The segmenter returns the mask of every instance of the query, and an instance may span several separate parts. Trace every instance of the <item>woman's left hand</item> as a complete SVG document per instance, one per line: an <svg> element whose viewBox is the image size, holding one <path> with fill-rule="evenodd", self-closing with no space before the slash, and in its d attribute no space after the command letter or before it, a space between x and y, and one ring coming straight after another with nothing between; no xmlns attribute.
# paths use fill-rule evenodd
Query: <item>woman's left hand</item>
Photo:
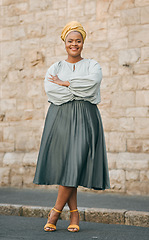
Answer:
<svg viewBox="0 0 149 240"><path fill-rule="evenodd" d="M62 86L63 86L63 81L59 79L57 75L54 76L50 74L51 77L49 77L49 81L59 85Z"/></svg>
<svg viewBox="0 0 149 240"><path fill-rule="evenodd" d="M51 77L48 77L49 81L59 85L62 86L68 87L70 84L68 81L63 81L59 79L57 75L54 76L50 74Z"/></svg>

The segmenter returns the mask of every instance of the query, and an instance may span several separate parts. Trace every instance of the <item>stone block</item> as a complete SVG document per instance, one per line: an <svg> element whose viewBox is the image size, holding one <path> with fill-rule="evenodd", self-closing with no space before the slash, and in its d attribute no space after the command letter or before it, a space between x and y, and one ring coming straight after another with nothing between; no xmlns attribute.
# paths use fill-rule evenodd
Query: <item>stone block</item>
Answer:
<svg viewBox="0 0 149 240"><path fill-rule="evenodd" d="M84 17L84 5L79 3L81 2L78 0L76 0L74 3L72 0L68 0L67 11L67 16L70 20L70 18L73 19L77 16L80 17L78 18Z"/></svg>
<svg viewBox="0 0 149 240"><path fill-rule="evenodd" d="M134 64L134 63L139 62L141 55L141 53L139 48L136 48L134 49L120 50L119 53L119 64L123 66L125 65L129 65Z"/></svg>
<svg viewBox="0 0 149 240"><path fill-rule="evenodd" d="M131 180L134 181L139 181L140 179L139 171L135 171L131 170L133 171L126 171L126 180L131 181Z"/></svg>
<svg viewBox="0 0 149 240"><path fill-rule="evenodd" d="M148 182L132 181L126 181L126 194L137 195L148 195L149 193L149 186Z"/></svg>
<svg viewBox="0 0 149 240"><path fill-rule="evenodd" d="M8 7L8 15L9 17L16 16L23 14L26 14L28 11L28 3L26 2L22 2L20 3L10 4Z"/></svg>
<svg viewBox="0 0 149 240"><path fill-rule="evenodd" d="M15 26L11 28L12 30L12 39L15 40L21 40L25 38L26 36L25 30L24 26Z"/></svg>
<svg viewBox="0 0 149 240"><path fill-rule="evenodd" d="M0 186L9 186L10 182L10 168L8 167L0 167Z"/></svg>
<svg viewBox="0 0 149 240"><path fill-rule="evenodd" d="M29 5L29 9L32 13L32 11L37 12L42 10L46 10L50 7L48 6L51 6L51 1L49 1L43 0L42 2L38 0L34 1L35 0L30 0Z"/></svg>
<svg viewBox="0 0 149 240"><path fill-rule="evenodd" d="M125 223L126 225L130 225L144 227L149 227L149 214L148 212L134 211L129 211L125 213Z"/></svg>
<svg viewBox="0 0 149 240"><path fill-rule="evenodd" d="M31 206L23 206L22 209L22 216L27 217L36 217L40 218L38 217L47 218L48 216L49 211L50 213L51 208L49 207Z"/></svg>
<svg viewBox="0 0 149 240"><path fill-rule="evenodd" d="M149 100L148 102L149 96L149 91L145 90L147 91L143 90L145 91L136 91L136 102L137 106L142 106L140 107L147 106L145 107L149 106Z"/></svg>
<svg viewBox="0 0 149 240"><path fill-rule="evenodd" d="M133 67L133 74L138 75L148 74L149 72L149 64L142 64L138 63L140 64L135 64Z"/></svg>
<svg viewBox="0 0 149 240"><path fill-rule="evenodd" d="M9 5L23 2L27 2L29 0L3 0L1 4L3 5L1 6L9 6Z"/></svg>
<svg viewBox="0 0 149 240"><path fill-rule="evenodd" d="M107 132L113 131L117 131L118 126L119 122L119 120L114 118L109 118L109 119L106 117L104 117L104 114L102 118L103 118L103 123L105 131L109 131Z"/></svg>
<svg viewBox="0 0 149 240"><path fill-rule="evenodd" d="M142 152L143 148L143 141L138 139L127 139L127 150L128 152L132 152L137 153L138 151L138 153Z"/></svg>
<svg viewBox="0 0 149 240"><path fill-rule="evenodd" d="M67 207L65 207L62 212L60 216L60 219L69 221L70 219L70 215L69 208ZM85 219L85 209L87 208L82 208L80 207L78 208L80 216L80 221L84 221Z"/></svg>
<svg viewBox="0 0 149 240"><path fill-rule="evenodd" d="M5 118L5 114L4 113L0 113L0 122L3 122Z"/></svg>
<svg viewBox="0 0 149 240"><path fill-rule="evenodd" d="M114 17L112 15L111 17L107 19L108 29L115 28L120 28L121 26L121 20L120 16L112 18Z"/></svg>
<svg viewBox="0 0 149 240"><path fill-rule="evenodd" d="M147 7L141 8L141 23L144 24L148 24L149 22L149 6L145 6Z"/></svg>
<svg viewBox="0 0 149 240"><path fill-rule="evenodd" d="M130 159L128 158L127 160L123 159L124 160L118 160L116 161L116 165L117 169L122 169L126 170L124 169L128 170L130 169L131 170L143 170L148 169L148 160L136 160Z"/></svg>
<svg viewBox="0 0 149 240"><path fill-rule="evenodd" d="M115 169L116 167L116 161L114 159L110 159L108 156L108 168L111 169Z"/></svg>
<svg viewBox="0 0 149 240"><path fill-rule="evenodd" d="M1 110L4 112L6 112L13 109L15 110L16 108L16 99L2 99L1 102Z"/></svg>
<svg viewBox="0 0 149 240"><path fill-rule="evenodd" d="M23 179L21 175L12 175L11 173L10 182L11 187L17 187L22 188L23 184L22 183L22 179Z"/></svg>
<svg viewBox="0 0 149 240"><path fill-rule="evenodd" d="M126 150L126 134L123 132L109 132L109 151L112 152L125 152Z"/></svg>
<svg viewBox="0 0 149 240"><path fill-rule="evenodd" d="M115 0L110 3L109 11L113 13L114 13L119 10L127 9L132 8L136 5L134 5L134 0L124 0L118 1L120 0Z"/></svg>
<svg viewBox="0 0 149 240"><path fill-rule="evenodd" d="M124 152L126 153L121 153L117 154L116 164L116 168L118 169L129 170L144 170L148 169L148 154L142 153L132 153Z"/></svg>
<svg viewBox="0 0 149 240"><path fill-rule="evenodd" d="M24 157L23 158L23 165L26 166L35 166L37 161L38 153L39 152L32 152L28 153L25 153Z"/></svg>
<svg viewBox="0 0 149 240"><path fill-rule="evenodd" d="M149 5L149 0L135 0L135 6L137 7L141 7Z"/></svg>
<svg viewBox="0 0 149 240"><path fill-rule="evenodd" d="M84 9L85 15L92 15L96 14L96 2L93 0L86 2L84 6Z"/></svg>
<svg viewBox="0 0 149 240"><path fill-rule="evenodd" d="M113 28L108 30L108 35L107 35L108 37L108 41L112 42L112 44L115 40L120 39L124 39L128 37L128 28L125 26L122 27L118 28L113 29L115 28Z"/></svg>
<svg viewBox="0 0 149 240"><path fill-rule="evenodd" d="M10 153L5 153L3 161L4 166L5 165L9 165L7 166L12 165L17 165L15 164L20 165L22 165L23 157L24 157L24 153L8 152Z"/></svg>
<svg viewBox="0 0 149 240"><path fill-rule="evenodd" d="M149 140L144 140L143 143L143 152L149 153Z"/></svg>
<svg viewBox="0 0 149 240"><path fill-rule="evenodd" d="M15 127L11 126L7 126L9 127L4 127L3 132L3 137L4 141L13 142L14 142L15 138Z"/></svg>
<svg viewBox="0 0 149 240"><path fill-rule="evenodd" d="M112 98L112 106L115 107L122 107L120 108L127 107L133 107L135 104L135 92L131 91L127 91L123 92L124 91L120 91L118 92L114 92Z"/></svg>
<svg viewBox="0 0 149 240"><path fill-rule="evenodd" d="M144 75L146 74L142 75L135 76L135 79L137 83L137 89L140 90L148 90L149 88L149 86L148 75Z"/></svg>
<svg viewBox="0 0 149 240"><path fill-rule="evenodd" d="M122 26L127 25L140 24L140 8L133 8L129 9L126 9L122 11L121 12L121 17L120 19Z"/></svg>
<svg viewBox="0 0 149 240"><path fill-rule="evenodd" d="M40 81L35 81L34 83L32 82L28 82L27 87L27 93L28 97L34 97L43 96L44 94L43 83Z"/></svg>
<svg viewBox="0 0 149 240"><path fill-rule="evenodd" d="M23 187L28 187L26 188L30 187L28 188L33 188L34 185L33 182L34 177L35 173L35 168L33 167L25 167L25 170L23 176Z"/></svg>
<svg viewBox="0 0 149 240"><path fill-rule="evenodd" d="M1 18L1 22L3 27L9 27L20 24L19 18L19 14L18 16L7 17L8 15L7 16L7 11L8 10L4 11L3 10L1 6L1 16L3 16L3 18ZM7 9L7 7L5 8Z"/></svg>
<svg viewBox="0 0 149 240"><path fill-rule="evenodd" d="M123 170L119 170L113 169L115 170L110 170L109 173L110 177L110 181L111 189L122 191L124 192L125 190L125 171Z"/></svg>
<svg viewBox="0 0 149 240"><path fill-rule="evenodd" d="M32 133L34 132L30 132L29 130L26 132L18 132L16 136L16 150L19 151L34 151L38 150L39 146L39 139L36 139L36 136Z"/></svg>
<svg viewBox="0 0 149 240"><path fill-rule="evenodd" d="M149 63L149 47L143 47L145 48L141 48L141 62Z"/></svg>
<svg viewBox="0 0 149 240"><path fill-rule="evenodd" d="M67 8L67 0L59 0L52 2L53 4L53 9L63 9ZM76 2L77 2L77 1L76 0Z"/></svg>
<svg viewBox="0 0 149 240"><path fill-rule="evenodd" d="M36 14L35 13L31 13L27 12L29 13L25 14L19 16L19 20L20 24L23 24L21 25L25 24L29 24L34 22L35 21L42 20L43 18L43 12L39 14L42 14L42 18L38 19L36 18Z"/></svg>
<svg viewBox="0 0 149 240"><path fill-rule="evenodd" d="M118 39L118 38L112 41L111 45L111 49L115 50L118 51L116 50L126 49L128 46L128 37L120 39Z"/></svg>
<svg viewBox="0 0 149 240"><path fill-rule="evenodd" d="M3 140L3 132L1 127L0 129L0 142L4 141Z"/></svg>
<svg viewBox="0 0 149 240"><path fill-rule="evenodd" d="M61 56L62 54L62 57L65 53L65 49L63 45L62 44L60 45L55 46L55 48L54 48L56 56Z"/></svg>
<svg viewBox="0 0 149 240"><path fill-rule="evenodd" d="M21 216L22 214L22 206L20 205L3 204L0 204L0 215L4 215L11 216L9 215L17 216Z"/></svg>
<svg viewBox="0 0 149 240"><path fill-rule="evenodd" d="M5 99L10 99L10 98L14 100L18 98L25 98L26 96L26 85L25 81L23 82L18 82L20 83L14 81L14 82L10 82L8 85L4 84L2 86L2 98ZM13 83L15 82L15 84Z"/></svg>
<svg viewBox="0 0 149 240"><path fill-rule="evenodd" d="M89 208L91 209L86 209L85 212L85 221L91 222L95 222L109 224L125 224L124 221L124 214L126 210L116 210L97 208L93 209L95 208Z"/></svg>
<svg viewBox="0 0 149 240"><path fill-rule="evenodd" d="M11 28L10 27L8 28L9 27L0 29L0 41L10 41L11 39Z"/></svg>
<svg viewBox="0 0 149 240"><path fill-rule="evenodd" d="M112 92L116 91L119 87L119 82L120 84L121 78L119 76L109 77L105 77L110 75L109 73L110 69L108 65L107 66L105 69L105 64L102 64L103 70L104 79L101 85L101 88L106 91L110 91Z"/></svg>
<svg viewBox="0 0 149 240"><path fill-rule="evenodd" d="M3 161L4 153L0 153L0 166L3 165Z"/></svg>
<svg viewBox="0 0 149 240"><path fill-rule="evenodd" d="M97 1L96 10L96 16L97 20L99 20L104 21L102 20L109 17L108 9L109 11L110 1L99 0L101 1Z"/></svg>
<svg viewBox="0 0 149 240"><path fill-rule="evenodd" d="M42 22L40 23L29 24L27 28L27 37L30 38L34 38L41 37L45 36L46 32L46 24Z"/></svg>
<svg viewBox="0 0 149 240"><path fill-rule="evenodd" d="M123 118L121 118L119 119L119 123L118 128L120 132L124 132L122 131L126 132L130 132L134 131L134 118L130 117L125 118L127 117Z"/></svg>
<svg viewBox="0 0 149 240"><path fill-rule="evenodd" d="M141 139L147 138L148 140L149 132L149 123L148 118L135 118L135 136L138 138L143 138Z"/></svg>
<svg viewBox="0 0 149 240"><path fill-rule="evenodd" d="M142 47L148 46L149 39L147 34L145 33L149 32L149 24L145 24L147 25L134 25L129 27L129 37L128 35L129 41L129 48Z"/></svg>
<svg viewBox="0 0 149 240"><path fill-rule="evenodd" d="M0 142L0 152L10 152L14 151L15 147L14 146L14 142L9 143L11 142Z"/></svg>
<svg viewBox="0 0 149 240"><path fill-rule="evenodd" d="M103 28L104 29L94 30L94 27L93 29L89 31L88 41L91 42L96 41L94 40L98 41L102 41L100 42L105 41L107 40L107 30Z"/></svg>
<svg viewBox="0 0 149 240"><path fill-rule="evenodd" d="M130 91L128 90L133 91L137 89L137 82L135 77L133 76L127 77L129 76L123 76L121 82L122 89L125 91Z"/></svg>
<svg viewBox="0 0 149 240"><path fill-rule="evenodd" d="M145 171L140 171L140 181L143 182L149 182L149 170Z"/></svg>

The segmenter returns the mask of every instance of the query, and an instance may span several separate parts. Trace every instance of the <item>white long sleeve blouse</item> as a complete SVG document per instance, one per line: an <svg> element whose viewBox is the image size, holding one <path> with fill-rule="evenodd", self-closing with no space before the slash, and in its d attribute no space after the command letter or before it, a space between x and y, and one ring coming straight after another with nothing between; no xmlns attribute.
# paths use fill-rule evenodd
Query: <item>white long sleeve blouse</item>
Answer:
<svg viewBox="0 0 149 240"><path fill-rule="evenodd" d="M47 71L44 82L45 90L46 93L48 97L48 101L56 105L60 105L69 101L77 100L81 100L88 101L94 104L98 104L101 100L100 93L100 86L102 78L102 70L99 63L96 61L92 59L83 59L78 62L73 64L68 62L64 60L54 63ZM68 87L59 85L49 81L48 78L49 76L50 78L50 74L55 76L57 74L60 80L65 81L69 81L70 85Z"/></svg>

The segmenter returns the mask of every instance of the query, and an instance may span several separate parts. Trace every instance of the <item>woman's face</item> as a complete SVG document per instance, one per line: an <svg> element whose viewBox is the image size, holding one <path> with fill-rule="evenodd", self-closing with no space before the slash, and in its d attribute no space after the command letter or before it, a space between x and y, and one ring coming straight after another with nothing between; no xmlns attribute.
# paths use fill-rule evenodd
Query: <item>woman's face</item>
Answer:
<svg viewBox="0 0 149 240"><path fill-rule="evenodd" d="M66 38L65 43L65 47L67 52L69 56L74 57L76 57L81 56L81 52L83 48L83 39L82 35L78 32L77 31L74 31L70 32Z"/></svg>

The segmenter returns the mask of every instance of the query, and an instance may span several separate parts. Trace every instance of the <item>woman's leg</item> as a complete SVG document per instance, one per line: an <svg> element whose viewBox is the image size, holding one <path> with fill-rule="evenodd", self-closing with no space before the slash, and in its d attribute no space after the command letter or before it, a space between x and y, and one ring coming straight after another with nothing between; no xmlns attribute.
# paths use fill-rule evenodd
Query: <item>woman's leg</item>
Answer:
<svg viewBox="0 0 149 240"><path fill-rule="evenodd" d="M77 188L74 188L70 197L68 201L68 205L70 209L70 211L77 209ZM79 225L79 215L78 211L73 212L69 213L71 214L70 217L71 215L70 220L70 225ZM69 231L77 231L77 229L75 228L70 229L69 227Z"/></svg>
<svg viewBox="0 0 149 240"><path fill-rule="evenodd" d="M74 189L74 187L65 187L60 185L59 188L57 199L55 204L55 208L60 211L64 208L65 205L68 201ZM47 222L48 223L50 223L56 225L57 219L58 221L59 213L55 212L57 211L52 210Z"/></svg>

